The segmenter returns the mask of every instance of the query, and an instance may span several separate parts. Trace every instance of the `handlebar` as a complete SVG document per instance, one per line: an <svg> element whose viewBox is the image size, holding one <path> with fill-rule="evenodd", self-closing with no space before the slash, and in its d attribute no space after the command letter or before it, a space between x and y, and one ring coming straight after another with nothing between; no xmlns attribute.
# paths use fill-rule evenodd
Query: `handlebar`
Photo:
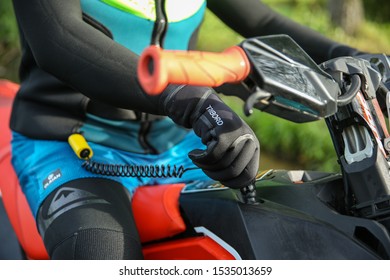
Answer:
<svg viewBox="0 0 390 280"><path fill-rule="evenodd" d="M168 84L185 84L197 86L207 86L214 87L219 86L225 83L233 83L242 81L249 75L251 68L250 63L243 49L238 46L231 47L220 53L193 51L180 51L164 50L157 46L153 45L145 50L142 54L138 66L138 75L141 85L146 92L151 95L156 95L161 93Z"/></svg>
<svg viewBox="0 0 390 280"><path fill-rule="evenodd" d="M260 110L294 122L306 122L325 118L328 125L344 178L345 189L353 193L355 201L346 200L346 208L363 216L371 218L386 215L390 217L390 206L382 207L378 205L390 205L390 178L388 165L390 149L383 144L390 141L377 101L378 92L382 95L385 102L390 96L386 88L380 89L381 84L390 81L390 61L384 56L376 56L377 62L360 58L348 57L335 58L318 66L295 41L285 34L247 39L238 46L231 47L220 53L164 50L153 44L142 53L138 66L138 76L142 87L149 94L156 95L162 92L168 84L183 84L216 87L226 83L233 83L242 81L248 85L247 89L251 91L246 100L245 108L249 112L254 107ZM250 202L254 196L250 188L241 190ZM378 71L371 66L376 63Z"/></svg>

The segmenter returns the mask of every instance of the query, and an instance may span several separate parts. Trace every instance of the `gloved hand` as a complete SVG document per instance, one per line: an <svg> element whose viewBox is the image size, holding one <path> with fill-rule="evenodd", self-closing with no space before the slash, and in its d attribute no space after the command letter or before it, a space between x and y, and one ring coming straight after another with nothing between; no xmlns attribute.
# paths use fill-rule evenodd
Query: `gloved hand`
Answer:
<svg viewBox="0 0 390 280"><path fill-rule="evenodd" d="M162 107L165 115L169 116L174 122L187 128L193 128L195 133L200 137L203 143L207 146L206 150L197 149L190 152L189 156L194 163L199 167L211 178L219 181L227 187L236 188L241 188L253 183L259 167L259 156L260 150L259 141L249 126L219 98L211 88L201 87L182 86L178 87L169 86L161 95Z"/></svg>

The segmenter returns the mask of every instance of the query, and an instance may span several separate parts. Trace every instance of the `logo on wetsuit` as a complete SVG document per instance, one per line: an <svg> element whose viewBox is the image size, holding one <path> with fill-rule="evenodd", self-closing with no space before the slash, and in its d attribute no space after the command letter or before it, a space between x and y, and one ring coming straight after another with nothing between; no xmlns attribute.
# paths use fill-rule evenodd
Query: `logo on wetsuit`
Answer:
<svg viewBox="0 0 390 280"><path fill-rule="evenodd" d="M60 178L62 175L62 174L60 169L58 169L56 170L50 174L49 175L43 182L43 188L45 189L52 183L56 180Z"/></svg>
<svg viewBox="0 0 390 280"><path fill-rule="evenodd" d="M211 117L213 118L215 122L218 126L222 126L223 124L223 120L221 118L213 108L210 104L207 108L206 108Z"/></svg>

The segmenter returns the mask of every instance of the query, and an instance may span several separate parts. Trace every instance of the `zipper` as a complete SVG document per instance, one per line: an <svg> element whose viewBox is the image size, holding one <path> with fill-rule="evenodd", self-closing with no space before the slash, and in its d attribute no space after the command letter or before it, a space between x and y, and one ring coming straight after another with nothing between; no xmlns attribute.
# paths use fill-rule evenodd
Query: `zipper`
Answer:
<svg viewBox="0 0 390 280"><path fill-rule="evenodd" d="M158 151L148 142L147 137L151 127L151 122L147 120L148 118L147 114L143 114L142 112L142 117L140 121L140 128L138 136L138 140L141 146L147 153L152 154L158 154Z"/></svg>

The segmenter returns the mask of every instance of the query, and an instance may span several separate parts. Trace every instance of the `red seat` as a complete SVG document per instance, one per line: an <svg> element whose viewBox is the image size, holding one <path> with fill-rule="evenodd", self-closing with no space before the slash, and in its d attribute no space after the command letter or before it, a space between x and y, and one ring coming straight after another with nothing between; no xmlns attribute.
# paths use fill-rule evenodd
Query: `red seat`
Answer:
<svg viewBox="0 0 390 280"><path fill-rule="evenodd" d="M47 259L48 257L41 238L37 231L35 223L30 209L23 193L21 192L17 178L11 164L11 150L10 146L11 134L9 127L9 119L12 102L19 85L6 80L0 80L0 166L0 188L5 208L9 217L11 223L21 245L25 251L28 258L35 259Z"/></svg>

